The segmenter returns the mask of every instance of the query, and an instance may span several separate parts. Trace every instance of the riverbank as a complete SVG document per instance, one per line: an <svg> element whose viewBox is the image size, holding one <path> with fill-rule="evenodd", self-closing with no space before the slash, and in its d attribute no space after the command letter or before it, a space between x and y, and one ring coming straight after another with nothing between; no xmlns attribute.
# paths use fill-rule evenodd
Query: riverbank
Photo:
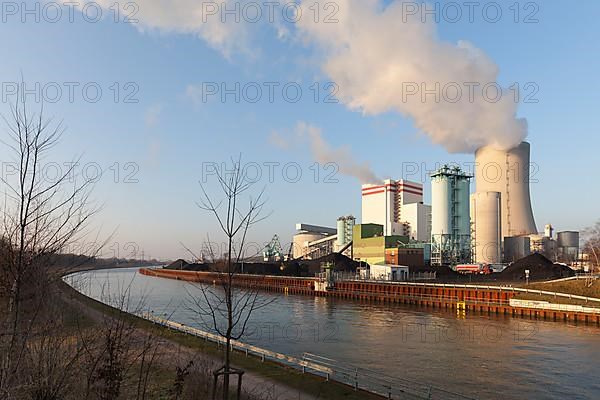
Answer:
<svg viewBox="0 0 600 400"><path fill-rule="evenodd" d="M232 360L235 367L245 370L244 379L244 385L256 398L302 400L325 398L334 400L339 399L380 399L380 396L354 389L336 382L328 382L323 378L308 373L304 374L297 370L268 360L262 361L258 358L234 351L232 355ZM205 341L193 336L164 327L130 314L124 315L118 310L105 304L85 296L67 284L63 282L61 290L66 299L71 303L76 302L91 314L98 313L113 317L117 315L125 319L141 332L149 333L163 340L162 345L170 347L173 352L183 352L192 355L201 355L204 360L217 364L222 355L222 348L211 342ZM175 375L173 369L169 375Z"/></svg>

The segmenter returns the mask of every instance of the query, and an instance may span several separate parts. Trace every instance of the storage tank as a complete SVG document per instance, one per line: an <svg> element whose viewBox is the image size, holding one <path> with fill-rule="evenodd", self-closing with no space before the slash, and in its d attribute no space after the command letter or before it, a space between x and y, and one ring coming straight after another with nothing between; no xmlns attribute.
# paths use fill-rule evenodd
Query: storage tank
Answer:
<svg viewBox="0 0 600 400"><path fill-rule="evenodd" d="M559 261L563 262L570 263L577 261L579 252L579 232L575 231L564 231L557 233L557 244Z"/></svg>
<svg viewBox="0 0 600 400"><path fill-rule="evenodd" d="M471 220L473 231L473 235L472 239L474 252L473 259L474 263L479 263L496 264L502 262L501 255L501 193L497 192L481 192L471 195Z"/></svg>
<svg viewBox="0 0 600 400"><path fill-rule="evenodd" d="M471 176L466 174L459 167L444 166L431 175L432 195L431 217L432 221L431 237L432 245L432 265L447 265L470 262L471 251L469 190Z"/></svg>
<svg viewBox="0 0 600 400"><path fill-rule="evenodd" d="M292 251L294 259L299 258L305 256L308 249L308 243L327 237L328 235L320 233L312 232L299 232L293 236L293 251Z"/></svg>
<svg viewBox="0 0 600 400"><path fill-rule="evenodd" d="M531 254L530 245L530 238L526 236L515 236L511 237L504 237L504 262L513 262L518 260Z"/></svg>
<svg viewBox="0 0 600 400"><path fill-rule="evenodd" d="M500 150L489 146L480 148L476 152L475 176L476 180L476 192L501 192L501 207L502 237L509 237L522 235L535 234L537 230L531 206L529 182L530 178L530 144L523 141L519 146L510 150Z"/></svg>

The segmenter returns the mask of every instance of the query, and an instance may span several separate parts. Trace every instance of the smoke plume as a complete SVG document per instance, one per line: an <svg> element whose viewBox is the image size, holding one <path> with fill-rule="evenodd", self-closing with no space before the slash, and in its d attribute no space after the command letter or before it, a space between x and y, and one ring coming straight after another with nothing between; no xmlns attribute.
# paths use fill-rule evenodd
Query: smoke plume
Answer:
<svg viewBox="0 0 600 400"><path fill-rule="evenodd" d="M298 144L308 143L314 160L322 165L332 163L336 165L339 173L345 175L354 177L362 183L377 183L381 181L371 169L367 162L357 162L348 145L336 148L331 148L322 135L322 130L318 127L301 121L295 126L293 138L289 139L277 132L273 132L270 138L270 142L274 145L283 149L289 149L295 146L289 142L295 140Z"/></svg>
<svg viewBox="0 0 600 400"><path fill-rule="evenodd" d="M422 22L421 15L409 15L403 7L403 2L397 0L384 8L380 0L338 0L339 11L336 15L337 23L315 22L314 18L303 18L297 23L300 36L310 44L315 44L323 53L322 69L339 87L338 98L350 108L371 115L394 111L411 118L417 128L426 133L433 143L441 145L451 152L471 152L485 144L504 149L513 147L522 141L528 132L526 120L516 118L517 104L513 93L505 89L498 102L494 86L488 89L487 96L483 95L483 88L488 84L497 82L498 68L490 58L470 43L463 41L454 44L441 41L437 35L435 22ZM441 93L438 100L432 93L423 97L425 90ZM303 0L304 9L308 7L312 0ZM415 91L415 84L418 89L418 94L408 95ZM458 87L462 87L462 95L458 96ZM468 87L473 87L474 97Z"/></svg>

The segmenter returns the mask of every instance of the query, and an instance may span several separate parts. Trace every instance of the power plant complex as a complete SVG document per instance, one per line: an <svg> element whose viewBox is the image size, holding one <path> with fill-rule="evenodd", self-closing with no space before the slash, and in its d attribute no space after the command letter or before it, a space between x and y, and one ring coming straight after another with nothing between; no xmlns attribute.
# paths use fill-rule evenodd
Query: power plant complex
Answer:
<svg viewBox="0 0 600 400"><path fill-rule="evenodd" d="M510 263L534 253L542 254L551 260L574 265L579 259L579 233L572 231L558 232L555 238L553 227L548 223L542 232L538 232L531 205L530 190L530 143L524 142L507 151L485 146L475 152L475 169L472 175L455 166L443 166L431 174L431 205L424 204L424 188L422 183L389 179L377 184L362 184L362 217L359 225L353 216L339 217L336 228L299 224L293 242L293 257L315 259L332 252L341 252L354 260L374 265L426 265L434 268L444 266L454 268L458 265L487 266L498 271ZM476 186L471 192L472 180Z"/></svg>

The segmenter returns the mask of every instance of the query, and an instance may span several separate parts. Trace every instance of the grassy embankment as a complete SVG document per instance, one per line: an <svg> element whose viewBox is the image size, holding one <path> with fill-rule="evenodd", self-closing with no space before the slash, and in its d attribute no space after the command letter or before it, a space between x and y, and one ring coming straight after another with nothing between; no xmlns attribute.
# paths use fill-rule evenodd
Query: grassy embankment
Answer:
<svg viewBox="0 0 600 400"><path fill-rule="evenodd" d="M583 279L572 280L556 282L538 283L533 283L522 287L529 289L563 293L588 297L600 298L600 280L587 281ZM514 298L528 300L547 301L551 303L579 305L590 307L600 308L600 302L587 302L583 300L573 299L543 295L524 293L520 293Z"/></svg>
<svg viewBox="0 0 600 400"><path fill-rule="evenodd" d="M258 358L252 356L246 357L244 353L235 352L231 355L233 363L238 367L269 379L275 382L281 383L302 393L321 398L336 400L380 399L381 397L361 391L356 391L345 385L335 382L326 382L324 378L310 374L303 374L297 370L268 360L262 361ZM145 331L151 331L154 335L192 350L200 352L216 358L222 356L222 348L215 344L184 333L168 329L133 315L126 316L135 327ZM62 289L66 295L76 299L84 305L109 316L117 315L118 311L113 308L81 294L63 282ZM175 378L174 368L164 372L165 386L169 387Z"/></svg>

